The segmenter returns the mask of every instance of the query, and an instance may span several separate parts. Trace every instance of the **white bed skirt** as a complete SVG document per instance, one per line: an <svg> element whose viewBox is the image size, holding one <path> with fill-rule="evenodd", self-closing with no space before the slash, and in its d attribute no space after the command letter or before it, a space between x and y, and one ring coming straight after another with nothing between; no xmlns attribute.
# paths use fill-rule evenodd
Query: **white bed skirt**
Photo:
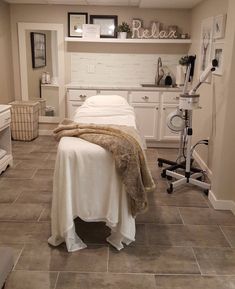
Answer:
<svg viewBox="0 0 235 289"><path fill-rule="evenodd" d="M87 247L79 237L79 225L77 234L75 231L74 220L77 216L85 221L92 222L105 221L107 226L111 228L111 234L106 240L119 250L123 248L123 243L128 244L135 240L135 220L132 216L128 207L128 198L123 185L116 171L114 159L110 153L101 147L78 138L72 137L63 137L59 143L54 175L53 193L53 197L51 217L51 232L52 234L48 241L52 246L57 246L65 241L69 253Z"/></svg>

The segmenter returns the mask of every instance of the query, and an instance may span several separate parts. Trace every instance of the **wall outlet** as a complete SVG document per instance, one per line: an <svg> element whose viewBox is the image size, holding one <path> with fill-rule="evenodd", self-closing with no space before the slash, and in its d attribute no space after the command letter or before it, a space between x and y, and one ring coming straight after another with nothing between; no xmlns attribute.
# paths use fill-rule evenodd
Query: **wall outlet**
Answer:
<svg viewBox="0 0 235 289"><path fill-rule="evenodd" d="M95 72L95 65L93 64L88 64L87 68L87 72L91 74L94 74Z"/></svg>

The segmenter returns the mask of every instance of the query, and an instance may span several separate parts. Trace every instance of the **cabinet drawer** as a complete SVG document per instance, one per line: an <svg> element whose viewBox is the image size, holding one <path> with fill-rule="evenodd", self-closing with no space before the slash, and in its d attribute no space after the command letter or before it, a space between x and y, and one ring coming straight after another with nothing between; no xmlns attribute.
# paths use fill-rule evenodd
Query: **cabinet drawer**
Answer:
<svg viewBox="0 0 235 289"><path fill-rule="evenodd" d="M11 115L10 110L7 110L7 111L0 113L0 129L4 127L9 124L10 124L11 120Z"/></svg>
<svg viewBox="0 0 235 289"><path fill-rule="evenodd" d="M68 100L71 100L84 101L89 97L93 96L97 94L97 91L95 90L79 90L71 89L69 90L68 91Z"/></svg>
<svg viewBox="0 0 235 289"><path fill-rule="evenodd" d="M164 103L179 103L179 96L181 92L163 92L162 96L163 102Z"/></svg>
<svg viewBox="0 0 235 289"><path fill-rule="evenodd" d="M102 95L118 95L124 97L127 101L128 97L128 91L114 90L100 90L99 94Z"/></svg>
<svg viewBox="0 0 235 289"><path fill-rule="evenodd" d="M159 102L159 92L150 92L138 91L134 91L132 92L131 93L131 102L134 103L155 103Z"/></svg>

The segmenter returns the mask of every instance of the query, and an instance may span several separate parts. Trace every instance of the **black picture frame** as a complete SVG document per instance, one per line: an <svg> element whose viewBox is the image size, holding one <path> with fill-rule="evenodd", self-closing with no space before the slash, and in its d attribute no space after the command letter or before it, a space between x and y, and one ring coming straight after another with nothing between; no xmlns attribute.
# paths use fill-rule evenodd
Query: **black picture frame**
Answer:
<svg viewBox="0 0 235 289"><path fill-rule="evenodd" d="M118 20L118 16L114 15L90 15L90 24L96 24L100 25L100 37L103 38L117 38L117 30ZM113 29L110 29L110 26L113 26Z"/></svg>
<svg viewBox="0 0 235 289"><path fill-rule="evenodd" d="M71 37L77 37L81 38L82 36L82 25L84 24L88 24L88 13L81 13L73 12L69 12L68 15L68 36ZM80 31L76 31L76 29L80 29Z"/></svg>
<svg viewBox="0 0 235 289"><path fill-rule="evenodd" d="M32 55L32 67L35 68L45 67L46 65L46 34L42 33L34 32L30 32L31 47Z"/></svg>

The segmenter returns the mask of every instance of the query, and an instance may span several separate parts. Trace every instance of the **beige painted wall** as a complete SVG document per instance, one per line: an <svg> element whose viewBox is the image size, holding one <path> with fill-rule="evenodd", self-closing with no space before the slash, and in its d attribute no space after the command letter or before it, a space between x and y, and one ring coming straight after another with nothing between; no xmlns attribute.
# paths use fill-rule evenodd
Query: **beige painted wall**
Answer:
<svg viewBox="0 0 235 289"><path fill-rule="evenodd" d="M217 118L218 110L221 106L221 102L224 89L224 80L226 77L225 73L222 77L218 76L213 76L211 84L205 84L197 91L201 93L200 102L201 110L193 111L194 115L193 119L194 123L193 127L194 129L194 142L195 142L201 139L209 138L209 147L203 146L199 146L197 150L201 157L206 163L211 170L212 166L212 158L214 142L216 130L218 130L217 122L218 122ZM202 2L192 10L192 39L193 43L190 50L190 54L197 54L194 82L198 80L199 74L200 52L200 43L201 23L203 19L220 14L227 13L228 1L226 0L206 0Z"/></svg>
<svg viewBox="0 0 235 289"><path fill-rule="evenodd" d="M209 137L209 152L206 146L198 149L200 156L207 164L212 171L212 191L217 199L226 200L231 200L235 201L235 194L234 171L233 165L235 161L235 148L234 144L235 140L234 120L233 115L235 110L234 85L235 45L235 21L234 17L235 13L235 0L229 0L223 1L217 0L205 0L192 10L192 30L193 44L189 53L196 53L199 57L200 35L200 27L202 19L212 16L227 13L226 36L224 40L224 72L222 76L213 76L212 83L203 85L199 91L201 95L200 100L202 108L201 110L194 112L194 141ZM198 72L198 64L195 71ZM197 72L195 79L199 76Z"/></svg>
<svg viewBox="0 0 235 289"><path fill-rule="evenodd" d="M44 31L39 30L35 31L26 31L26 45L27 65L28 85L28 94L30 99L39 98L40 96L40 80L43 72L49 72L51 76L52 74L52 67L51 46L51 31ZM30 32L34 32L43 33L46 35L46 65L45 67L35 68L32 67L32 54L31 49Z"/></svg>
<svg viewBox="0 0 235 289"><path fill-rule="evenodd" d="M190 32L190 14L189 10L166 10L146 9L142 9L127 7L113 7L93 6L91 7L85 6L50 5L21 5L11 4L12 43L14 66L15 97L19 99L21 98L20 91L18 46L17 31L17 22L61 23L64 24L64 32L67 37L67 12L88 12L89 14L112 15L118 15L119 19L119 23L123 21L131 22L134 17L143 19L146 26L149 26L151 20L158 20L166 24L175 24L182 28L186 34ZM111 44L83 44L79 45L66 43L66 50L67 52L65 56L66 68L66 82L70 82L70 72L69 53L75 51L80 52L84 51L88 52L131 53L160 53L183 54L188 52L188 45L176 45L172 46L166 45L125 45L121 44L117 45Z"/></svg>
<svg viewBox="0 0 235 289"><path fill-rule="evenodd" d="M10 25L10 12L9 5L1 0L0 1L0 62L1 66L0 73L0 102L1 104L5 104L13 100L14 99L13 78L12 60L11 49L11 39L10 34L11 36L10 30L11 32Z"/></svg>

